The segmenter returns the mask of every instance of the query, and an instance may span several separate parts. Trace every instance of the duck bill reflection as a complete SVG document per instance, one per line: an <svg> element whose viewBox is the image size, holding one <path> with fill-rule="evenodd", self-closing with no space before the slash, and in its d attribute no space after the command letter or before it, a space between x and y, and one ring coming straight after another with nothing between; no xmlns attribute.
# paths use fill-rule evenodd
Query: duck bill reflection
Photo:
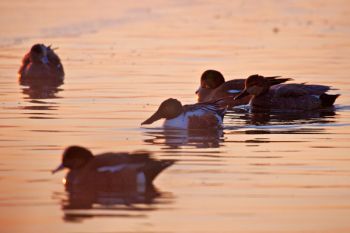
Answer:
<svg viewBox="0 0 350 233"><path fill-rule="evenodd" d="M162 114L158 111L156 112L149 118L140 124L143 125L152 124L154 122L161 119L162 118Z"/></svg>
<svg viewBox="0 0 350 233"><path fill-rule="evenodd" d="M235 98L234 96L234 100L237 100L249 95L248 91L245 89L239 93Z"/></svg>
<svg viewBox="0 0 350 233"><path fill-rule="evenodd" d="M57 168L51 171L53 175L54 173L55 175L55 173L64 169L64 165L62 164L60 164Z"/></svg>

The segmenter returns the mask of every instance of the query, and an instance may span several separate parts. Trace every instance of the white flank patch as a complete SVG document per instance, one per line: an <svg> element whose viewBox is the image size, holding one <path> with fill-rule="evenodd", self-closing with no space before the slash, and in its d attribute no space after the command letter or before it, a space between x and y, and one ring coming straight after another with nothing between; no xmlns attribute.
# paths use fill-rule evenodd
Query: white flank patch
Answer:
<svg viewBox="0 0 350 233"><path fill-rule="evenodd" d="M320 96L318 95L313 95L311 96L318 98L316 99L320 99Z"/></svg>
<svg viewBox="0 0 350 233"><path fill-rule="evenodd" d="M182 114L175 118L169 120L165 120L164 125L162 125L166 128L175 128L186 129L188 124L188 121L186 116L182 112Z"/></svg>
<svg viewBox="0 0 350 233"><path fill-rule="evenodd" d="M126 167L126 165L122 164L118 165L108 166L100 167L96 170L99 172L112 172L112 173L120 171Z"/></svg>
<svg viewBox="0 0 350 233"><path fill-rule="evenodd" d="M172 128L183 129L187 129L188 127L188 118L192 116L196 116L200 117L208 113L209 112L202 109L197 109L194 111L190 111L183 113L177 117L172 119L168 120L165 121L163 126L166 128ZM220 116L217 114L215 114L215 116L218 120L219 124L222 124L222 120Z"/></svg>
<svg viewBox="0 0 350 233"><path fill-rule="evenodd" d="M237 94L241 92L241 90L231 89L232 90L228 90L227 93L233 94Z"/></svg>
<svg viewBox="0 0 350 233"><path fill-rule="evenodd" d="M140 192L145 192L146 190L146 178L144 173L143 172L139 172L137 175L137 191Z"/></svg>

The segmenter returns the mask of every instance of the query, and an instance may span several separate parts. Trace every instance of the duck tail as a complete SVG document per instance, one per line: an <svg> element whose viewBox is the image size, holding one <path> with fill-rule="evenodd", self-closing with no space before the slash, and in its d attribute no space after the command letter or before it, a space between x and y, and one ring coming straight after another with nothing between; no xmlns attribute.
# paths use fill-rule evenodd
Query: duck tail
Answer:
<svg viewBox="0 0 350 233"><path fill-rule="evenodd" d="M268 82L270 85L271 86L283 83L289 81L294 80L290 78L280 78L280 76L273 76L271 77L265 77L265 78Z"/></svg>
<svg viewBox="0 0 350 233"><path fill-rule="evenodd" d="M159 161L152 161L145 166L143 170L143 171L145 175L147 184L150 185L151 185L154 179L165 169L170 166L174 164L176 162L173 160L161 160Z"/></svg>
<svg viewBox="0 0 350 233"><path fill-rule="evenodd" d="M333 106L334 103L336 99L340 96L339 94L333 95L328 94L324 93L320 95L321 105L324 107L329 107Z"/></svg>

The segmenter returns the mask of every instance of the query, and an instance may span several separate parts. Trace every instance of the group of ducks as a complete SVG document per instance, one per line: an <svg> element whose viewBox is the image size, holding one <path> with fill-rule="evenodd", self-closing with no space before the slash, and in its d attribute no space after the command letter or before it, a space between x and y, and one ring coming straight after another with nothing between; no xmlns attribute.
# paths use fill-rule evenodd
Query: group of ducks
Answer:
<svg viewBox="0 0 350 233"><path fill-rule="evenodd" d="M164 127L192 129L204 129L216 127L220 127L227 109L237 106L249 104L252 110L267 111L273 110L286 111L308 111L331 107L339 95L333 95L325 93L331 88L329 86L321 85L298 84L294 83L288 84L284 83L292 79L287 78L281 78L277 76L270 77L266 77L258 75L252 75L245 79L237 79L226 81L221 73L215 70L206 70L201 77L201 84L199 88L196 92L198 96L198 103L190 105L182 105L177 99L168 99L163 102L158 109L152 116L142 123L142 125L149 124L162 118L165 118Z"/></svg>
<svg viewBox="0 0 350 233"><path fill-rule="evenodd" d="M182 105L180 101L170 98L161 103L157 111L140 125L150 124L164 117L164 127L187 129L199 129L216 128L221 127L226 110L239 105L250 105L251 109L268 110L274 109L285 111L295 110L300 111L308 111L331 107L339 95L333 95L325 93L331 88L329 86L321 85L298 84L294 83L285 84L292 79L277 76L267 77L253 74L246 79L237 79L226 81L221 73L215 70L207 70L202 74L199 88L196 92L198 99L198 103L190 105ZM95 156L88 149L77 146L71 146L65 150L63 154L62 163L53 173L66 168L70 170L65 180L66 187L93 188L106 188L131 189L143 190L150 185L156 176L163 170L173 164L174 161L166 160L156 160L150 157L149 153L107 153ZM59 57L51 47L43 44L35 44L23 58L21 67L18 72L20 84L31 86L51 85L55 86L62 85L64 78L64 70Z"/></svg>

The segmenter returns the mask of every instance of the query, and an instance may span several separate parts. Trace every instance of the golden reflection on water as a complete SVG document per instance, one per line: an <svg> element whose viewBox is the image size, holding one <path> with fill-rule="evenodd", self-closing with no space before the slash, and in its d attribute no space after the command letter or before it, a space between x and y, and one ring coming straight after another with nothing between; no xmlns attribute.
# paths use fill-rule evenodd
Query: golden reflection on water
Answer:
<svg viewBox="0 0 350 233"><path fill-rule="evenodd" d="M198 130L192 130L186 131L188 130L166 129L148 129L143 133L147 139L143 140L146 144L157 145L165 149L175 149L187 146L187 147L202 148L216 148L220 146L220 142L223 142L223 129ZM165 148L161 146L167 146Z"/></svg>
<svg viewBox="0 0 350 233"><path fill-rule="evenodd" d="M156 211L161 208L162 205L171 203L172 194L158 191L154 186L150 186L143 192L132 190L117 191L97 190L67 190L66 193L57 193L54 195L54 199L58 199L61 203L62 210L64 214L63 216L63 220L69 222L81 222L84 220L94 218L119 217L128 218L130 217L143 218L147 216L145 213L152 211Z"/></svg>
<svg viewBox="0 0 350 233"><path fill-rule="evenodd" d="M21 1L1 1L0 6L0 23L3 35L0 39L0 100L0 147L2 152L0 166L0 232L39 232L48 229L52 232L284 232L349 232L350 199L349 140L350 107L348 72L350 68L349 7L347 0L327 1L321 0L277 2L222 1L180 2L175 1L125 2L105 1L98 4L79 0L54 2L36 0L29 3ZM315 83L334 86L341 95L334 110L305 113L260 113L237 109L230 111L225 118L223 130L209 132L165 130L159 127L160 123L148 128L141 128L140 124L163 99L173 97L187 104L196 102L195 91L199 84L200 74L207 69L219 69L227 79L246 77L251 74L276 75L293 78L298 82ZM155 182L157 188L145 205L147 197L138 194L126 195L111 193L73 193L65 190L59 177L50 175L50 170L61 158L62 149L73 144L87 146L95 152L148 150L153 151L155 157L175 159L179 162L161 174ZM17 82L17 73L22 57L31 45L38 42L54 45L66 71L65 84L55 89L37 90L19 86Z"/></svg>

